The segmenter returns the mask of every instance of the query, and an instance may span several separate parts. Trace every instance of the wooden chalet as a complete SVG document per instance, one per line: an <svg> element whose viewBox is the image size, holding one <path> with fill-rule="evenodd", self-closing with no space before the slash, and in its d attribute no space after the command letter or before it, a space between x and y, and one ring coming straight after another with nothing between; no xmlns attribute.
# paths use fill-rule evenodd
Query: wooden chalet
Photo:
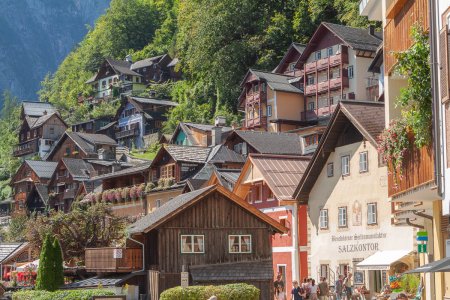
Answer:
<svg viewBox="0 0 450 300"><path fill-rule="evenodd" d="M19 131L19 142L13 150L13 155L16 157L30 157L38 155L42 158L49 152L54 142L60 138L67 128L67 125L53 106L49 103L37 102L23 102L22 104L20 117L22 122Z"/></svg>
<svg viewBox="0 0 450 300"><path fill-rule="evenodd" d="M11 180L11 185L13 192L13 211L15 215L28 214L35 211L40 212L46 211L48 207L48 184L56 169L58 163L50 161L45 161L25 160L21 165Z"/></svg>
<svg viewBox="0 0 450 300"><path fill-rule="evenodd" d="M248 130L257 130L275 132L283 132L304 126L315 124L314 120L307 120L303 118L305 106L302 87L299 80L295 77L250 69L245 76L241 84L242 91L238 101L238 108L245 112L245 118L242 127Z"/></svg>
<svg viewBox="0 0 450 300"><path fill-rule="evenodd" d="M96 133L106 126L110 124L112 121L110 117L102 117L100 118L92 119L85 121L76 123L71 126L73 132L92 133L90 134Z"/></svg>
<svg viewBox="0 0 450 300"><path fill-rule="evenodd" d="M28 242L16 243L5 243L1 242L0 245L0 277L2 281L11 281L11 272L16 270L16 268L20 266L33 260L33 255L32 250Z"/></svg>
<svg viewBox="0 0 450 300"><path fill-rule="evenodd" d="M173 77L176 73L171 72L169 65L173 60L168 54L164 54L157 56L153 57L134 62L130 67L130 69L142 75L143 80L146 84L153 83L161 83L166 82L170 80L175 81L179 79L179 76Z"/></svg>
<svg viewBox="0 0 450 300"><path fill-rule="evenodd" d="M306 45L294 42L290 46L286 52L282 59L276 68L271 72L274 73L288 75L288 76L301 77L304 75L302 70L297 69L296 65L301 55L306 47Z"/></svg>
<svg viewBox="0 0 450 300"><path fill-rule="evenodd" d="M72 203L76 198L80 187L93 176L96 174L94 169L91 164L82 159L70 158L63 157L58 163L55 171L48 184L49 188L49 206L54 209L66 212L70 210Z"/></svg>
<svg viewBox="0 0 450 300"><path fill-rule="evenodd" d="M272 241L273 253L273 274L281 274L289 292L292 288L291 284L294 279L308 277L308 252L299 250L299 246L304 249L308 246L307 231L307 206L297 204L294 193L310 161L310 157L280 155L250 154L235 184L232 192L275 220L281 223L289 229L288 235L274 236Z"/></svg>
<svg viewBox="0 0 450 300"><path fill-rule="evenodd" d="M178 105L177 103L172 101L138 97L127 97L121 104L121 105L117 111L115 118L117 120L115 136L121 146L125 146L131 149L132 147L139 148L145 148L146 144L144 141L145 137L151 135L155 134L154 143L159 139L159 133L162 127L162 123L167 120L166 113L172 108Z"/></svg>
<svg viewBox="0 0 450 300"><path fill-rule="evenodd" d="M200 124L185 122L180 122L174 132L171 138L168 143L173 144L191 146L213 146L217 145L222 144L228 135L232 131L232 127L226 127L224 122L223 122L218 118L214 125Z"/></svg>
<svg viewBox="0 0 450 300"><path fill-rule="evenodd" d="M234 130L227 138L224 143L225 146L234 151L245 156L251 153L285 155L294 155L299 156L303 155L302 148L301 139L298 134L292 133L282 133L257 131Z"/></svg>
<svg viewBox="0 0 450 300"><path fill-rule="evenodd" d="M115 152L117 144L116 141L105 135L99 134L93 134L78 132L65 132L63 136L57 141L52 149L45 158L46 160L57 161L61 160L63 158L90 159L115 160L116 156Z"/></svg>
<svg viewBox="0 0 450 300"><path fill-rule="evenodd" d="M214 166L214 168L209 179L208 180L205 184L205 186L217 185L217 184L222 186L231 191L233 191L233 190L238 179L241 173L241 169L225 169L215 168ZM191 190L195 190L194 186Z"/></svg>
<svg viewBox="0 0 450 300"><path fill-rule="evenodd" d="M185 271L189 272L189 281L190 285L220 284L244 282L254 285L261 290L261 299L270 299L273 294L273 280L271 235L284 233L288 230L278 222L262 213L221 186L211 186L206 188L178 196L130 226L129 231L132 237L145 246L141 246L131 240L128 241L129 247L121 249L108 248L86 249L86 270L90 272L113 273L137 271L146 271L137 274L144 292L151 295L152 299L158 299L159 294L168 288L179 286L181 282L180 272ZM122 253L115 259L113 253Z"/></svg>

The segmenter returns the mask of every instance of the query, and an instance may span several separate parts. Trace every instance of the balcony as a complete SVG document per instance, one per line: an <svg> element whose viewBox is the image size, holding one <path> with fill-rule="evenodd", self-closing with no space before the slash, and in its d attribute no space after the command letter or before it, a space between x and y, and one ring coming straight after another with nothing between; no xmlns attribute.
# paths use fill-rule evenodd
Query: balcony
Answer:
<svg viewBox="0 0 450 300"><path fill-rule="evenodd" d="M246 100L247 104L258 102L260 103L266 101L266 93L262 91L258 91L260 92L251 92L246 95Z"/></svg>
<svg viewBox="0 0 450 300"><path fill-rule="evenodd" d="M366 87L366 96L367 100L372 101L377 101L379 97L379 85L377 84L374 85Z"/></svg>
<svg viewBox="0 0 450 300"><path fill-rule="evenodd" d="M323 70L337 66L339 66L342 64L348 64L348 51L347 47L343 46L341 46L341 53L336 54L316 61L305 64L304 71L305 69L305 74L307 74L314 73L318 71Z"/></svg>
<svg viewBox="0 0 450 300"><path fill-rule="evenodd" d="M249 129L257 127L266 127L267 125L267 116L262 116L252 119L247 119L246 122L246 128L250 128Z"/></svg>
<svg viewBox="0 0 450 300"><path fill-rule="evenodd" d="M116 137L117 139L129 137L134 136L138 136L139 134L139 128L135 128L133 129L127 130L116 132Z"/></svg>
<svg viewBox="0 0 450 300"><path fill-rule="evenodd" d="M315 84L310 84L312 85L307 85L305 89L305 95L312 95L317 93L317 85Z"/></svg>
<svg viewBox="0 0 450 300"><path fill-rule="evenodd" d="M328 58L324 58L317 61L317 70L320 70L327 69L329 65L329 58L327 57Z"/></svg>
<svg viewBox="0 0 450 300"><path fill-rule="evenodd" d="M412 40L410 37L410 31L413 25L420 24L427 32L429 26L428 0L394 0L387 11L387 22L384 28L384 53L385 75L390 75L396 62L393 52L398 52L408 50L412 45Z"/></svg>
<svg viewBox="0 0 450 300"><path fill-rule="evenodd" d="M23 156L28 154L37 153L39 148L38 147L38 140L36 139L31 141L30 141L20 144L16 146L13 152L13 156L18 157Z"/></svg>
<svg viewBox="0 0 450 300"><path fill-rule="evenodd" d="M359 4L359 9L360 15L365 16L367 16L369 20L374 21L382 21L382 5L381 1L377 0L361 0Z"/></svg>
<svg viewBox="0 0 450 300"><path fill-rule="evenodd" d="M391 166L389 166L388 179L388 196L396 199L394 200L403 202L407 201L412 202L430 200L436 200L437 194L435 190L434 175L434 155L432 147L423 147L419 149L414 146L406 152L403 159L403 163L400 170L398 170L395 178ZM410 137L411 145L413 142L413 137Z"/></svg>
<svg viewBox="0 0 450 300"><path fill-rule="evenodd" d="M116 248L112 247L110 248L86 248L85 253L85 263L87 272L116 273L124 272L125 273L142 270L143 266L142 249L138 248Z"/></svg>
<svg viewBox="0 0 450 300"><path fill-rule="evenodd" d="M320 82L318 85L318 91L319 93L323 92L327 92L329 87L329 81L327 80L328 81Z"/></svg>
<svg viewBox="0 0 450 300"><path fill-rule="evenodd" d="M284 75L296 77L303 77L304 75L304 71L302 70L294 70L292 71L288 71L284 72Z"/></svg>
<svg viewBox="0 0 450 300"><path fill-rule="evenodd" d="M305 64L305 74L312 73L316 72L317 68L317 63L318 62L315 61Z"/></svg>
<svg viewBox="0 0 450 300"><path fill-rule="evenodd" d="M334 111L336 107L336 104L331 104L333 105L329 105L321 107L315 110L309 110L305 112L301 112L301 116L300 117L301 121L313 121L318 119L324 117L331 115Z"/></svg>
<svg viewBox="0 0 450 300"><path fill-rule="evenodd" d="M70 199L74 199L75 197L75 191L72 189L66 189L63 194L63 200Z"/></svg>
<svg viewBox="0 0 450 300"><path fill-rule="evenodd" d="M334 78L330 80L330 90L339 88L344 87L349 87L349 81L348 77L344 76L345 77Z"/></svg>

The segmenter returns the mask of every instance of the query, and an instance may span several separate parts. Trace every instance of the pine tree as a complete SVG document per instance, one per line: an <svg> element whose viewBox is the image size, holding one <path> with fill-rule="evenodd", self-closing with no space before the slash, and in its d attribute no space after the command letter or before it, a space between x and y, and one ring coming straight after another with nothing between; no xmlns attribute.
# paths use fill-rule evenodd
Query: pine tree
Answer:
<svg viewBox="0 0 450 300"><path fill-rule="evenodd" d="M52 239L50 235L46 235L40 256L38 271L36 283L36 289L41 290L54 291L54 263Z"/></svg>
<svg viewBox="0 0 450 300"><path fill-rule="evenodd" d="M61 247L58 239L54 238L53 246L54 256L54 285L55 289L57 289L63 285L64 285L63 261L63 259Z"/></svg>

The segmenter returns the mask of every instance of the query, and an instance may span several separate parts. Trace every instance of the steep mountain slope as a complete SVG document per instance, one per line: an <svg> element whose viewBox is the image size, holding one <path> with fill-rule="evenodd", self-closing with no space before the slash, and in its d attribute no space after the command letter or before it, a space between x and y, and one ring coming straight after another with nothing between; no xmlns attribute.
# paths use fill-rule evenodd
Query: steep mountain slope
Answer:
<svg viewBox="0 0 450 300"><path fill-rule="evenodd" d="M73 48L76 44L82 40L87 31L86 24L93 25L94 21L102 14L109 5L110 0L19 0L3 0L2 5L2 11L0 15L0 90L9 89L16 95L22 98L34 100L38 98L36 94L40 83L48 72L54 72L63 59Z"/></svg>

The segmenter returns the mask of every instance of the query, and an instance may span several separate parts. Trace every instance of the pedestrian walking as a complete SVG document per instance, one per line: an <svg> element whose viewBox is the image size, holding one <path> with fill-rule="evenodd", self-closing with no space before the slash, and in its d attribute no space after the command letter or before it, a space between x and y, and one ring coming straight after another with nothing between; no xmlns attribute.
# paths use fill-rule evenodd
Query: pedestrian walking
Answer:
<svg viewBox="0 0 450 300"><path fill-rule="evenodd" d="M321 281L318 286L319 292L319 299L322 300L328 300L329 290L329 286L327 282L325 277L323 277L322 276Z"/></svg>
<svg viewBox="0 0 450 300"><path fill-rule="evenodd" d="M315 280L313 278L311 281L310 296L310 300L318 300L318 285L315 284Z"/></svg>
<svg viewBox="0 0 450 300"><path fill-rule="evenodd" d="M353 299L352 298L352 287L351 283L352 273L348 273L344 280L343 284L345 289L345 293L347 297L347 300Z"/></svg>
<svg viewBox="0 0 450 300"><path fill-rule="evenodd" d="M343 285L343 275L339 275L338 278L335 283L335 286L336 300L342 300L343 296L342 298L344 288Z"/></svg>
<svg viewBox="0 0 450 300"><path fill-rule="evenodd" d="M278 292L276 298L278 300L287 300L286 295L286 294L281 286L278 286Z"/></svg>
<svg viewBox="0 0 450 300"><path fill-rule="evenodd" d="M279 287L281 287L281 290L285 291L284 290L284 283L282 279L282 277L280 273L278 273L278 274L275 281L274 282L274 289L275 299L279 299L277 298L279 291Z"/></svg>
<svg viewBox="0 0 450 300"><path fill-rule="evenodd" d="M304 300L306 297L306 293L303 287L299 286L298 282L295 279L293 282L293 288L291 292L291 300Z"/></svg>

